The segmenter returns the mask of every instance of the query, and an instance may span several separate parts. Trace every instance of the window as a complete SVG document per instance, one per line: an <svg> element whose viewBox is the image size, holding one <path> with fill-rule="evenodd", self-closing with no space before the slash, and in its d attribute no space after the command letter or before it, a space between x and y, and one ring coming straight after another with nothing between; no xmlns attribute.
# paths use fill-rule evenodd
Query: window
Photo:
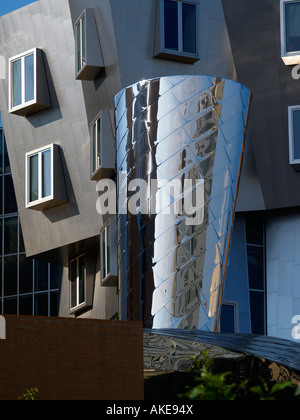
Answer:
<svg viewBox="0 0 300 420"><path fill-rule="evenodd" d="M86 278L85 269L85 255L81 255L70 262L70 271L71 293L71 310L79 307L85 304L85 276Z"/></svg>
<svg viewBox="0 0 300 420"><path fill-rule="evenodd" d="M200 13L199 15L200 6L198 1L166 0L160 0L160 30L160 34L156 33L156 38L160 38L158 43L156 39L156 54L157 57L168 58L193 63L199 59L199 50L200 46L199 37L199 27Z"/></svg>
<svg viewBox="0 0 300 420"><path fill-rule="evenodd" d="M223 303L221 308L220 327L220 331L223 333L235 333L237 328L236 327L236 305L233 303Z"/></svg>
<svg viewBox="0 0 300 420"><path fill-rule="evenodd" d="M25 193L26 197L26 208L29 208L42 211L48 208L63 204L68 201L61 161L61 155L60 146L52 144L26 154L26 189Z"/></svg>
<svg viewBox="0 0 300 420"><path fill-rule="evenodd" d="M76 24L76 34L77 44L76 42L77 48L77 72L80 72L85 65L86 63L86 16L84 13L83 15Z"/></svg>
<svg viewBox="0 0 300 420"><path fill-rule="evenodd" d="M281 0L281 50L282 58L286 65L292 65L300 63L300 27L299 23L300 17L300 1L294 0Z"/></svg>
<svg viewBox="0 0 300 420"><path fill-rule="evenodd" d="M94 10L91 8L86 8L75 22L74 33L75 33L76 51L75 57L76 61L75 65L76 67L75 75L77 80L88 80L92 81L96 79L104 68L103 58L94 14Z"/></svg>
<svg viewBox="0 0 300 420"><path fill-rule="evenodd" d="M92 150L92 173L95 173L101 166L101 119L99 116L94 123L93 123L91 128Z"/></svg>
<svg viewBox="0 0 300 420"><path fill-rule="evenodd" d="M291 164L295 170L300 170L300 106L291 106L288 111L289 125L289 146L290 166Z"/></svg>
<svg viewBox="0 0 300 420"><path fill-rule="evenodd" d="M10 113L14 113L19 115L26 116L50 107L51 106L47 83L46 80L42 50L38 49L34 49L9 59L9 65L10 68L9 73L10 78L9 89L9 109Z"/></svg>
<svg viewBox="0 0 300 420"><path fill-rule="evenodd" d="M110 274L110 245L111 247L110 240L110 224L108 224L101 232L100 236L101 250L101 277L102 283Z"/></svg>
<svg viewBox="0 0 300 420"><path fill-rule="evenodd" d="M27 154L27 204L29 205L38 202L40 203L52 197L53 191L53 149L52 145L43 149Z"/></svg>

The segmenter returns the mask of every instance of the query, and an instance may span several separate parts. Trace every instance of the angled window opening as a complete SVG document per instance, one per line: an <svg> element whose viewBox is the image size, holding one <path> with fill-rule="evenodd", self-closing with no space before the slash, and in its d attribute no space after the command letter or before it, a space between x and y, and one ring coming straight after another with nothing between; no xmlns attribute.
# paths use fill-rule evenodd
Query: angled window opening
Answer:
<svg viewBox="0 0 300 420"><path fill-rule="evenodd" d="M59 146L52 144L49 145L26 154L25 160L26 172L26 186L25 190L26 200L26 208L29 208L42 211L48 208L68 202L66 193L64 179L61 166L60 157Z"/></svg>
<svg viewBox="0 0 300 420"><path fill-rule="evenodd" d="M117 286L117 245L116 222L116 218L110 218L108 223L104 226L100 233L100 264L101 286Z"/></svg>
<svg viewBox="0 0 300 420"><path fill-rule="evenodd" d="M101 130L101 116L98 116L96 120L92 123L91 128L91 132L92 152L92 174L94 174L101 166Z"/></svg>
<svg viewBox="0 0 300 420"><path fill-rule="evenodd" d="M296 170L300 170L300 105L296 106L290 106L288 109L289 133L289 162L292 167Z"/></svg>
<svg viewBox="0 0 300 420"><path fill-rule="evenodd" d="M77 72L80 72L86 64L86 17L85 12L76 24L77 44Z"/></svg>
<svg viewBox="0 0 300 420"><path fill-rule="evenodd" d="M75 258L70 261L69 269L70 289L70 308L71 312L76 311L82 308L86 305L86 268L85 255L83 254Z"/></svg>
<svg viewBox="0 0 300 420"><path fill-rule="evenodd" d="M299 23L300 19L300 0L281 0L280 8L281 28L281 55L282 59L286 65L294 65L300 63L300 27Z"/></svg>
<svg viewBox="0 0 300 420"><path fill-rule="evenodd" d="M155 57L172 59L173 60L186 62L192 64L200 59L200 4L198 0L192 0L188 1L180 0L159 0L157 22L159 22L158 28L155 35L156 39L155 44Z"/></svg>
<svg viewBox="0 0 300 420"><path fill-rule="evenodd" d="M45 109L49 108L51 105L46 78L42 50L36 48L9 59L9 112L15 114L23 116L27 116Z"/></svg>

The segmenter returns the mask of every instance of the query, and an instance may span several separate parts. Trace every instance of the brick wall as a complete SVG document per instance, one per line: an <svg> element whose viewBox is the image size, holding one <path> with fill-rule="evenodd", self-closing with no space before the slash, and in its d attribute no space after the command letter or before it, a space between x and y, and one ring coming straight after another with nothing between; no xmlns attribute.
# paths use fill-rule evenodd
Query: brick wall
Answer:
<svg viewBox="0 0 300 420"><path fill-rule="evenodd" d="M64 399L81 400L87 399L110 400L143 400L143 339L142 324L137 322L108 321L81 319L12 316L6 316L6 340L0 340L0 400L16 400L19 395L24 394L25 388L35 387L39 390L36 399L48 400Z"/></svg>

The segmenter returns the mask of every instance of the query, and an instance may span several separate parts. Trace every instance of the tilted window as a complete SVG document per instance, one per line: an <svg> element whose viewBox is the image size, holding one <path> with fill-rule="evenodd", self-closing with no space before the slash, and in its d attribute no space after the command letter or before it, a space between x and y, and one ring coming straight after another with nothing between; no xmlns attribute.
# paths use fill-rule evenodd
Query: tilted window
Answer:
<svg viewBox="0 0 300 420"><path fill-rule="evenodd" d="M52 144L26 154L26 192L26 207L38 210L44 210L50 207L67 202L64 179L61 166L59 146Z"/></svg>
<svg viewBox="0 0 300 420"><path fill-rule="evenodd" d="M300 1L294 0L281 0L281 53L282 59L286 65L292 65L300 63L300 24L299 26L300 18Z"/></svg>
<svg viewBox="0 0 300 420"><path fill-rule="evenodd" d="M71 310L76 309L85 304L86 272L85 255L82 255L70 261L70 282L71 286L70 291L70 306Z"/></svg>
<svg viewBox="0 0 300 420"><path fill-rule="evenodd" d="M298 106L293 106L289 107L288 111L289 117L289 146L290 166L291 164L295 170L300 170L300 105Z"/></svg>
<svg viewBox="0 0 300 420"><path fill-rule="evenodd" d="M79 72L82 70L86 63L86 16L84 13L82 16L76 24L77 44L77 72Z"/></svg>
<svg viewBox="0 0 300 420"><path fill-rule="evenodd" d="M193 0L189 1L177 0L159 0L159 4L157 20L160 24L156 33L155 50L155 56L158 57L193 63L200 59L200 6L199 1Z"/></svg>
<svg viewBox="0 0 300 420"><path fill-rule="evenodd" d="M101 284L103 286L116 286L117 282L117 241L116 222L116 218L110 218L108 223L105 226L100 233L100 244Z"/></svg>
<svg viewBox="0 0 300 420"><path fill-rule="evenodd" d="M9 112L23 116L27 116L45 109L49 108L51 105L46 78L42 50L36 48L27 52L11 58L10 57L9 64L10 69L9 74Z"/></svg>
<svg viewBox="0 0 300 420"><path fill-rule="evenodd" d="M92 173L95 173L101 166L101 117L99 116L94 122L92 125L91 131L92 143Z"/></svg>

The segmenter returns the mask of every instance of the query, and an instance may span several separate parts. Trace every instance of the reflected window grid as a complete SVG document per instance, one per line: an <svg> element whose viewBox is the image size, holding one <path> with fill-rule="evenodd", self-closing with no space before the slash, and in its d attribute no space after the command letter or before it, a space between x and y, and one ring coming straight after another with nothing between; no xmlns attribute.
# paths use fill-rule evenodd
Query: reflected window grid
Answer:
<svg viewBox="0 0 300 420"><path fill-rule="evenodd" d="M61 272L59 268L46 262L46 281L43 280L43 287L39 287L39 272L38 267L40 262L34 259L26 257L22 233L12 179L12 177L3 129L0 129L0 314L32 315L58 316L58 301L60 289L60 281L55 278L60 278ZM31 274L31 278L27 279L26 287L22 282L21 273L22 266L25 262L29 263ZM5 272L9 278L10 284L6 283ZM21 290L27 289L31 291L22 293ZM53 270L53 275L51 278L51 270Z"/></svg>

